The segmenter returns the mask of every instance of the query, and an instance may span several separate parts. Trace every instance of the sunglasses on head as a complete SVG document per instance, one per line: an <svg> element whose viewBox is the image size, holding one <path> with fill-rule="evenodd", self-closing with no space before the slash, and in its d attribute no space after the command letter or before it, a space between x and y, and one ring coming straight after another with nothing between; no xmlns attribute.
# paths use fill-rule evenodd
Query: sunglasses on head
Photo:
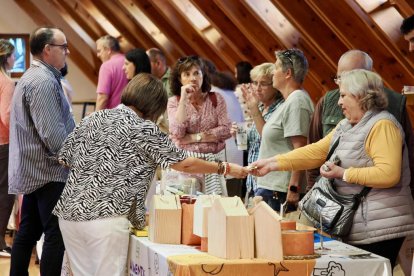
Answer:
<svg viewBox="0 0 414 276"><path fill-rule="evenodd" d="M192 56L187 56L179 58L177 62L179 64L185 63L190 61L194 61L199 59L199 56L195 55L190 55Z"/></svg>

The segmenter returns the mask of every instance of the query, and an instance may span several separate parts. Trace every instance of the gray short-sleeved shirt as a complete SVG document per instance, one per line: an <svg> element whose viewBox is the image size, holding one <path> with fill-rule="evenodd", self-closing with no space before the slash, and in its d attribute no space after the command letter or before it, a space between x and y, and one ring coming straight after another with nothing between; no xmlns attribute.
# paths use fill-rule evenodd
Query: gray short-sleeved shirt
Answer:
<svg viewBox="0 0 414 276"><path fill-rule="evenodd" d="M261 144L259 154L259 159L269 158L278 154L282 154L293 150L293 146L289 138L293 136L308 136L310 122L314 109L313 104L307 92L303 90L296 90L290 94L283 104L277 109L275 111L263 127ZM278 172L272 172L263 177L258 177L258 188L262 188L275 191L286 192L291 176L291 172L283 171Z"/></svg>

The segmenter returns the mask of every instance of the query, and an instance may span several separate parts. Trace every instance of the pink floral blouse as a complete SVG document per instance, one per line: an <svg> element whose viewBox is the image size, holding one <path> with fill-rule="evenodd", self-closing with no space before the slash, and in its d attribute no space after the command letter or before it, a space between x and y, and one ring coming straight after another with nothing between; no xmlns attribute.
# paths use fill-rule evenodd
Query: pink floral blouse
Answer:
<svg viewBox="0 0 414 276"><path fill-rule="evenodd" d="M178 97L174 96L169 98L167 107L168 113L170 137L178 147L190 151L204 153L217 153L225 148L225 140L231 137L230 130L231 126L231 122L228 116L225 102L221 94L215 93L217 100L217 105L215 108L209 96L207 98L199 111L191 104L186 105L187 119L184 123L176 123L176 114L178 106ZM208 134L212 134L217 138L217 142L205 142L186 144L181 144L179 140L187 134L194 134L202 132Z"/></svg>

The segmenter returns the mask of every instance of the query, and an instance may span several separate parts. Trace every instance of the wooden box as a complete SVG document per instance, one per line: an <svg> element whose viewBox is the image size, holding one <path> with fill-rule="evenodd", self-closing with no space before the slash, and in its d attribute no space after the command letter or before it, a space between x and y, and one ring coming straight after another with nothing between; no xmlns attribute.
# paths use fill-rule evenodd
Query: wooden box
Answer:
<svg viewBox="0 0 414 276"><path fill-rule="evenodd" d="M150 209L149 222L149 240L156 243L179 244L181 243L181 229L182 213L180 200L178 195L154 195L152 201Z"/></svg>
<svg viewBox="0 0 414 276"><path fill-rule="evenodd" d="M208 254L218 257L228 259L249 259L254 258L254 222L252 218L250 218L247 211L239 197L233 197L229 198L219 198L214 201L208 215Z"/></svg>
<svg viewBox="0 0 414 276"><path fill-rule="evenodd" d="M262 201L249 211L254 218L255 244L255 257L259 258L268 259L274 261L283 261L283 256L281 222L282 218L267 204Z"/></svg>
<svg viewBox="0 0 414 276"><path fill-rule="evenodd" d="M208 213L215 199L222 197L219 195L201 195L199 196L198 196L197 200L194 205L194 212L193 229L193 233L198 236L201 237L208 237Z"/></svg>

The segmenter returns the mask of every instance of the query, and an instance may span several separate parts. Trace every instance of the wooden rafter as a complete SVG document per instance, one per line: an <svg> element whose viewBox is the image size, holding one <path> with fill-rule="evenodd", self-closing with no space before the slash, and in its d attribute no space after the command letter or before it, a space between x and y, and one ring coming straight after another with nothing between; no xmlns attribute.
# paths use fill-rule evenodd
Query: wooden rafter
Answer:
<svg viewBox="0 0 414 276"><path fill-rule="evenodd" d="M51 26L55 25L48 18L32 1L28 0L14 0L28 15L30 15L37 25L41 26ZM82 71L92 82L97 83L97 69L86 60L79 51L76 47L70 47L70 53L69 58L74 61L74 62Z"/></svg>

